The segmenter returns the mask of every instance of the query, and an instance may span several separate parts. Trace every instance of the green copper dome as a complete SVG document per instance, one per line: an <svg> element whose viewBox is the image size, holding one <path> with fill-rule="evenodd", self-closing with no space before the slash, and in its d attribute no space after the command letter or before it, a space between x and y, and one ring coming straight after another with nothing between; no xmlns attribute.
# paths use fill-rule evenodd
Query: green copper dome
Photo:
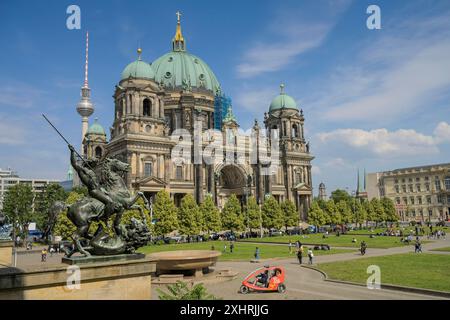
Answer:
<svg viewBox="0 0 450 320"><path fill-rule="evenodd" d="M98 123L98 119L95 119L94 122L89 128L87 132L87 134L93 134L106 135L104 128Z"/></svg>
<svg viewBox="0 0 450 320"><path fill-rule="evenodd" d="M296 103L294 99L290 96L284 93L284 85L281 85L281 93L273 99L270 105L269 112L270 112L281 109L294 109L298 110L297 104Z"/></svg>
<svg viewBox="0 0 450 320"><path fill-rule="evenodd" d="M210 91L214 94L220 89L220 85L215 75L208 65L201 59L185 51L172 51L162 56L153 62L152 66L155 72L155 81L163 84L167 89L179 87L189 90L192 88L202 88Z"/></svg>
<svg viewBox="0 0 450 320"><path fill-rule="evenodd" d="M140 56L142 51L141 49L138 49L138 59L132 63L128 64L122 72L121 77L122 81L124 79L131 78L129 77L135 78L154 79L154 72L150 64L141 60Z"/></svg>

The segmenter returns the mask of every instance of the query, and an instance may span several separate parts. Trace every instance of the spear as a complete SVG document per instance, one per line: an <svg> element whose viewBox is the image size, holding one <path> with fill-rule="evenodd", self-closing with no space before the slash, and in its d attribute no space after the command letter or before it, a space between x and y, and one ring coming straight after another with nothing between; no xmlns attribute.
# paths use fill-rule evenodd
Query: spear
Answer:
<svg viewBox="0 0 450 320"><path fill-rule="evenodd" d="M68 141L61 133L50 121L43 113L42 115L44 118L49 124L58 134L66 143L69 147L71 145ZM78 152L74 149L73 150L76 154L84 163L85 164L92 170L93 170L92 168Z"/></svg>

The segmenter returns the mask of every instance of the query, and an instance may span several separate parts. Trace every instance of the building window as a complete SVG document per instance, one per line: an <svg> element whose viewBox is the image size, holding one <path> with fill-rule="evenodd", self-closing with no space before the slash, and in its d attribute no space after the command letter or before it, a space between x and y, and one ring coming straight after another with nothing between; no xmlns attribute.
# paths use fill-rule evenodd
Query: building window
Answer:
<svg viewBox="0 0 450 320"><path fill-rule="evenodd" d="M412 178L409 178L408 181L411 182L413 181Z"/></svg>
<svg viewBox="0 0 450 320"><path fill-rule="evenodd" d="M446 176L444 181L445 187L446 190L450 190L450 176Z"/></svg>
<svg viewBox="0 0 450 320"><path fill-rule="evenodd" d="M406 193L407 192L406 185L402 185L402 189L403 193Z"/></svg>
<svg viewBox="0 0 450 320"><path fill-rule="evenodd" d="M398 183L398 179L394 179L394 183L398 184L396 183Z"/></svg>
<svg viewBox="0 0 450 320"><path fill-rule="evenodd" d="M150 162L146 162L144 166L144 176L147 177L151 176L152 174L152 163Z"/></svg>
<svg viewBox="0 0 450 320"><path fill-rule="evenodd" d="M439 204L443 204L443 196L442 195L438 195L437 197L437 201Z"/></svg>
<svg viewBox="0 0 450 320"><path fill-rule="evenodd" d="M176 180L182 180L183 178L183 170L182 172L183 167L181 166L177 166L176 169Z"/></svg>
<svg viewBox="0 0 450 320"><path fill-rule="evenodd" d="M396 199L396 203L399 204L400 204L400 199L398 196Z"/></svg>
<svg viewBox="0 0 450 320"><path fill-rule="evenodd" d="M98 145L95 149L95 155L97 158L101 158L102 156L102 148L99 146Z"/></svg>
<svg viewBox="0 0 450 320"><path fill-rule="evenodd" d="M418 196L420 197L417 197L417 201L420 206L422 203L422 197Z"/></svg>
<svg viewBox="0 0 450 320"><path fill-rule="evenodd" d="M410 197L410 202L413 206L415 203L414 197Z"/></svg>
<svg viewBox="0 0 450 320"><path fill-rule="evenodd" d="M143 116L151 116L151 110L152 104L150 100L151 99L145 98L143 101Z"/></svg>
<svg viewBox="0 0 450 320"><path fill-rule="evenodd" d="M403 204L408 204L407 197L403 197Z"/></svg>
<svg viewBox="0 0 450 320"><path fill-rule="evenodd" d="M435 183L436 191L440 191L441 189L441 185L439 179L435 179Z"/></svg>
<svg viewBox="0 0 450 320"><path fill-rule="evenodd" d="M447 195L447 204L450 204L450 195Z"/></svg>
<svg viewBox="0 0 450 320"><path fill-rule="evenodd" d="M421 192L421 188L420 184L417 184L416 187L417 192Z"/></svg>
<svg viewBox="0 0 450 320"><path fill-rule="evenodd" d="M427 200L427 204L431 204L431 196L427 196L426 198Z"/></svg>
<svg viewBox="0 0 450 320"><path fill-rule="evenodd" d="M294 124L292 127L292 135L294 138L298 138L299 136L298 132L298 128L297 124Z"/></svg>
<svg viewBox="0 0 450 320"><path fill-rule="evenodd" d="M427 192L431 191L430 190L430 184L428 183L426 183L425 186Z"/></svg>
<svg viewBox="0 0 450 320"><path fill-rule="evenodd" d="M397 184L395 187L395 192L398 193L400 192L399 186Z"/></svg>
<svg viewBox="0 0 450 320"><path fill-rule="evenodd" d="M429 177L427 175L425 178L425 181L429 181Z"/></svg>
<svg viewBox="0 0 450 320"><path fill-rule="evenodd" d="M416 177L416 182L419 182L420 181L420 177Z"/></svg>
<svg viewBox="0 0 450 320"><path fill-rule="evenodd" d="M409 190L410 192L414 192L413 189L413 185L409 185Z"/></svg>

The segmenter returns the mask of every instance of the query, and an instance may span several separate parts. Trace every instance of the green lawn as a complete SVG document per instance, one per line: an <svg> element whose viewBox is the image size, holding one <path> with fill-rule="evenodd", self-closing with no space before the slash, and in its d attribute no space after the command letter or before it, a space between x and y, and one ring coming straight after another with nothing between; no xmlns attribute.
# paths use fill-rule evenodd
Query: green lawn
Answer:
<svg viewBox="0 0 450 320"><path fill-rule="evenodd" d="M289 253L288 246L273 245L265 244L258 245L240 242L236 242L233 253L230 253L229 248L229 242L226 242L227 246L227 251L223 252L223 249L225 242L221 241L208 241L210 242L190 243L176 244L154 245L146 246L139 249L138 252L146 253L146 254L155 252L179 250L210 250L213 245L214 249L223 253L218 260L224 261L239 260L248 261L254 258L255 247L259 247L260 251L260 259L277 258L285 258L290 257L295 258L295 253ZM329 251L324 251L320 250L314 251L316 255L320 255L342 253L352 252L355 250L347 249L333 249ZM296 250L293 247L293 252Z"/></svg>
<svg viewBox="0 0 450 320"><path fill-rule="evenodd" d="M446 252L450 252L450 247L442 247L444 248L439 248L433 249L430 251L435 251Z"/></svg>
<svg viewBox="0 0 450 320"><path fill-rule="evenodd" d="M348 261L319 264L317 267L327 273L330 279L332 279L362 283L366 283L369 276L366 271L369 265L376 265L380 267L381 273L381 283L420 288L430 289L450 292L450 274L449 270L450 264L450 255L426 254L427 253L419 254L409 253L387 256L368 258Z"/></svg>
<svg viewBox="0 0 450 320"><path fill-rule="evenodd" d="M371 231L366 229L358 230L348 231L348 234L368 234L366 235L381 233L381 232L385 232L388 228L384 227L382 228L376 228ZM405 236L406 235L410 234L415 234L415 227L407 226L409 227L401 227L400 230L402 230ZM445 233L449 232L449 227L437 227L433 226L433 231L441 230L447 232ZM429 227L425 226L423 227L425 234L428 234L430 230ZM399 229L395 227L392 229L396 230Z"/></svg>
<svg viewBox="0 0 450 320"><path fill-rule="evenodd" d="M400 237L374 236L376 238L370 238L369 236L345 235L337 236L333 234L329 235L328 238L323 239L321 234L309 234L311 235L297 236L284 236L270 237L247 239L242 241L262 242L262 243L266 242L289 243L289 241L294 242L298 240L303 243L324 244L328 244L332 247L352 247L359 248L362 240L366 242L369 248L387 248L404 246L407 244L400 242ZM351 242L353 238L357 239L356 243ZM422 241L422 243L426 243L429 241Z"/></svg>

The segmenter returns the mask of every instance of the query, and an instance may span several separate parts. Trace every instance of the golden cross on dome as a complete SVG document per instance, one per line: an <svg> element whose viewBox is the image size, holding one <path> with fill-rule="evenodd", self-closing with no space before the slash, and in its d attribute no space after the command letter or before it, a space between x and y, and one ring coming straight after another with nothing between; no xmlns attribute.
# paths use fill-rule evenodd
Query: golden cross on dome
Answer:
<svg viewBox="0 0 450 320"><path fill-rule="evenodd" d="M182 14L178 11L176 12L177 18L177 22L180 23L180 17Z"/></svg>

